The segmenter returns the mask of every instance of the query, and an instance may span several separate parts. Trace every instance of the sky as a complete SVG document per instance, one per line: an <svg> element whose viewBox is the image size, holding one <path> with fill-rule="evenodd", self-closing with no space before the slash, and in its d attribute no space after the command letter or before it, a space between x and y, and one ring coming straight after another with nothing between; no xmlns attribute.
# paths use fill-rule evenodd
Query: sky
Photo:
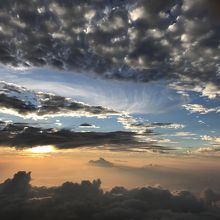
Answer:
<svg viewBox="0 0 220 220"><path fill-rule="evenodd" d="M103 190L107 191L116 186L122 186L130 189L140 187L161 187L171 190L187 190L198 195L205 189L219 191L220 178L218 173L220 166L220 33L219 10L220 4L218 0L154 0L127 0L87 1L51 0L17 1L0 1L0 173L0 193L6 179L10 177L13 185L17 178L29 179L31 171L31 186L59 186L66 181L77 182L101 178Z"/></svg>

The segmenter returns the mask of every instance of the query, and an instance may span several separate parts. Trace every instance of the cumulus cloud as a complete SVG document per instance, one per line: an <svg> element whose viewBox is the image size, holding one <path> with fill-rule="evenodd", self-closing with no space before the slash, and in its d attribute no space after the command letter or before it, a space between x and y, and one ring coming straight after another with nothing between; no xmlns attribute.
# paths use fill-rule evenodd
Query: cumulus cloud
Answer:
<svg viewBox="0 0 220 220"><path fill-rule="evenodd" d="M201 136L201 139L205 141L209 141L213 143L220 144L220 137L206 135L202 135L204 136Z"/></svg>
<svg viewBox="0 0 220 220"><path fill-rule="evenodd" d="M25 220L30 218L35 219L76 219L91 219L95 220L112 219L126 219L131 218L136 220L149 219L174 219L211 220L218 219L220 215L219 207L214 204L219 201L219 193L209 189L205 190L200 199L188 191L183 191L176 193L171 192L168 190L160 188L148 187L138 188L129 190L123 187L116 186L109 191L105 192L101 189L101 180L95 180L93 181L83 181L79 183L66 182L60 186L48 188L42 187L31 187L26 198L22 197L0 192L1 199L0 204L0 217L4 219L17 219L19 215ZM29 177L28 172L25 176Z"/></svg>
<svg viewBox="0 0 220 220"><path fill-rule="evenodd" d="M0 194L4 194L13 195L13 194L21 196L25 196L28 194L31 187L30 183L31 179L31 174L30 172L26 173L25 171L20 171L16 173L12 179L8 179L0 185Z"/></svg>
<svg viewBox="0 0 220 220"><path fill-rule="evenodd" d="M54 117L55 115L62 116L62 115L89 116L105 117L108 115L115 115L120 114L113 110L105 108L101 106L93 106L87 105L83 103L74 101L71 99L56 95L48 93L39 92L35 92L19 86L12 84L0 82L0 112L18 115L22 117L33 118L39 118L48 116Z"/></svg>
<svg viewBox="0 0 220 220"><path fill-rule="evenodd" d="M148 81L165 79L178 82L184 87L194 89L198 86L203 89L206 84L211 85L202 92L212 98L219 94L220 79L219 74L220 69L219 62L219 17L216 9L219 5L218 1L199 0L193 1L187 0L173 1L169 0L147 1L108 1L102 2L98 0L94 1L71 1L50 0L46 2L42 0L32 3L25 0L18 2L13 0L1 3L0 18L1 23L0 30L0 37L1 41L0 48L1 53L0 58L1 63L16 66L51 66L57 68L80 72L95 73L103 77L130 80Z"/></svg>

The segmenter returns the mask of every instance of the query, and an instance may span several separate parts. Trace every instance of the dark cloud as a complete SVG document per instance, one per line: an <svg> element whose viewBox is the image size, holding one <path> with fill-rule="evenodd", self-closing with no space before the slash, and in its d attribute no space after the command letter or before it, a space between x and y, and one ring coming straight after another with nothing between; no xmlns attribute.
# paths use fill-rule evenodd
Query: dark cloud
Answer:
<svg viewBox="0 0 220 220"><path fill-rule="evenodd" d="M99 158L98 160L91 160L87 163L90 165L94 166L107 167L112 167L115 165L113 163L103 158Z"/></svg>
<svg viewBox="0 0 220 220"><path fill-rule="evenodd" d="M191 86L208 82L220 86L219 71L219 43L220 29L218 8L220 3L216 0L211 1L205 0L177 0L173 1L169 0L147 1L142 0L136 1L115 1L111 0L105 1L87 1L52 0L46 1L42 0L31 2L23 0L18 2L14 0L6 2L1 2L0 11L0 62L15 66L50 66L60 69L65 69L83 73L95 73L107 78L126 79L145 81L167 79L175 80Z"/></svg>
<svg viewBox="0 0 220 220"><path fill-rule="evenodd" d="M95 125L94 125L87 123L83 123L79 125L79 127L84 128L100 128L98 127Z"/></svg>
<svg viewBox="0 0 220 220"><path fill-rule="evenodd" d="M0 81L0 111L2 110L5 112L12 109L16 113L22 116L28 116L30 117L39 116L62 115L68 114L85 115L90 115L101 116L118 114L117 112L110 109L105 108L101 106L91 106L78 102L72 100L64 97L51 94L50 93L36 92L17 86L13 84L8 84Z"/></svg>
<svg viewBox="0 0 220 220"><path fill-rule="evenodd" d="M106 149L118 151L137 151L136 147L140 151L153 150L157 151L168 150L174 150L169 148L168 148L157 145L156 141L150 142L144 142L139 139L137 133L133 132L120 131L110 132L76 132L69 130L64 129L58 130L52 128L46 129L41 128L36 126L32 126L27 124L17 123L9 123L1 122L0 133L0 146L8 146L15 147L19 149L32 147L42 145L53 145L60 149L64 149L82 147L98 147L102 149ZM153 135L152 131L149 131L147 135Z"/></svg>
<svg viewBox="0 0 220 220"><path fill-rule="evenodd" d="M16 195L23 196L27 195L31 187L30 183L29 183L31 179L31 174L30 172L26 173L25 171L20 171L14 175L13 179L8 179L0 185L0 194L5 194L9 195L12 194Z"/></svg>
<svg viewBox="0 0 220 220"><path fill-rule="evenodd" d="M174 194L168 190L160 188L147 187L134 189L129 190L123 187L115 187L111 190L107 192L103 192L100 180L94 180L93 182L87 181L83 181L79 184L77 183L67 182L57 187L46 188L44 187L27 187L29 190L27 196L23 197L19 195L14 195L0 192L1 199L0 202L0 217L6 220L11 219L11 220L20 218L24 220L29 219L60 219L64 220L71 219L90 219L94 220L121 219L119 220L128 219L140 220L149 219L169 219L178 220L182 219L197 220L216 220L220 218L220 211L219 207L212 204L207 204L202 198L198 198L188 191L182 191ZM29 177L28 172L25 177ZM14 181L15 177L11 180Z"/></svg>
<svg viewBox="0 0 220 220"><path fill-rule="evenodd" d="M80 127L91 127L92 125L88 123L84 123L80 124Z"/></svg>

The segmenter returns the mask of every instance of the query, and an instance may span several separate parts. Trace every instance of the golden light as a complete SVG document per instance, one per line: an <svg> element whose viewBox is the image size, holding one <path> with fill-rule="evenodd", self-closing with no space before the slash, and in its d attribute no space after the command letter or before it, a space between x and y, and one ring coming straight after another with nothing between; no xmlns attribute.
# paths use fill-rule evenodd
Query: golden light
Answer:
<svg viewBox="0 0 220 220"><path fill-rule="evenodd" d="M46 145L44 146L40 146L34 147L30 149L28 149L29 152L34 153L40 154L47 153L51 153L55 151L55 150L54 146L50 145Z"/></svg>

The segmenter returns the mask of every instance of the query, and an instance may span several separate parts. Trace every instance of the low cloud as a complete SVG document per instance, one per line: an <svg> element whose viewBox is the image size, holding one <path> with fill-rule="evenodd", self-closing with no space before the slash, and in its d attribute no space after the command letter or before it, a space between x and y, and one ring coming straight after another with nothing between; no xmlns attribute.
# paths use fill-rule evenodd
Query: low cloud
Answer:
<svg viewBox="0 0 220 220"><path fill-rule="evenodd" d="M0 207L0 217L4 219L16 219L21 215L23 220L30 219L40 219L44 220L51 219L91 219L95 220L112 219L126 219L131 218L136 220L149 219L173 219L212 220L220 218L220 210L216 203L220 200L219 193L209 189L205 190L202 194L201 198L198 198L189 191L182 191L177 193L173 193L166 189L149 187L138 188L129 190L123 187L116 186L111 190L107 192L103 192L100 180L88 181L83 181L79 183L66 182L60 186L48 188L42 187L30 187L29 182L23 186L27 188L27 194L21 195L16 192L10 193L1 189L10 182L16 183L12 186L7 187L11 189L18 186L20 182L26 182L27 178L30 182L30 174L23 171L15 174L14 178L7 180L0 185L1 206Z"/></svg>
<svg viewBox="0 0 220 220"><path fill-rule="evenodd" d="M87 123L82 123L82 125L81 123L79 127L84 128L100 128L98 126Z"/></svg>
<svg viewBox="0 0 220 220"><path fill-rule="evenodd" d="M90 160L88 163L89 165L101 167L112 167L115 165L113 163L103 158L99 158L98 160Z"/></svg>
<svg viewBox="0 0 220 220"><path fill-rule="evenodd" d="M3 146L15 147L18 149L28 148L38 146L49 145L53 145L60 149L67 149L81 147L97 148L115 151L144 151L153 150L158 151L175 150L161 146L155 141L143 141L141 136L134 132L125 131L103 132L76 132L69 130L61 129L59 130L52 128L45 129L40 127L34 126L29 125L24 123L12 123L0 122L0 145ZM152 131L148 131L144 136L150 136L154 135Z"/></svg>

